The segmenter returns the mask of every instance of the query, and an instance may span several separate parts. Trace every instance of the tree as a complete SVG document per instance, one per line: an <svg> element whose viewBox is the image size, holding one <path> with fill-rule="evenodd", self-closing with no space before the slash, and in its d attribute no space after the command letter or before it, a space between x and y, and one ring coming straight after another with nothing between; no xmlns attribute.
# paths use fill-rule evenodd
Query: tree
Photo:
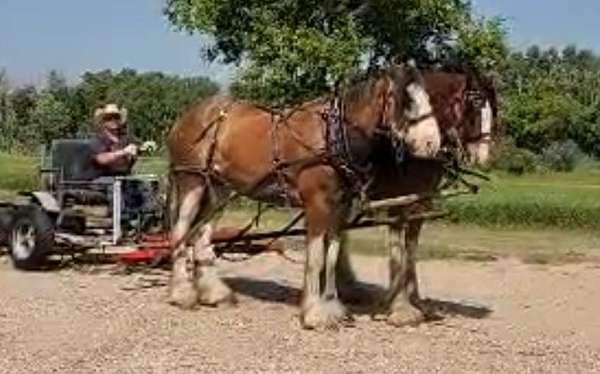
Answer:
<svg viewBox="0 0 600 374"><path fill-rule="evenodd" d="M576 142L582 150L591 155L600 157L600 58L590 51L580 51L573 45L566 47L560 54L555 47L544 50L534 45L529 48L525 54L515 53L511 55L503 75L503 109L501 113L508 136L513 138L517 146L540 152L554 142L565 142L570 139Z"/></svg>
<svg viewBox="0 0 600 374"><path fill-rule="evenodd" d="M68 101L68 87L65 76L56 70L51 70L48 74L46 81L46 85L45 90L53 95L55 98L64 102Z"/></svg>
<svg viewBox="0 0 600 374"><path fill-rule="evenodd" d="M0 70L0 146L0 150L14 151L18 143L17 140L17 134L18 128L16 116L12 103L10 93L10 87L4 70Z"/></svg>
<svg viewBox="0 0 600 374"><path fill-rule="evenodd" d="M51 92L46 91L39 96L36 102L33 110L31 114L31 125L28 129L32 130L26 144L34 145L39 144L49 144L52 140L70 135L67 132L71 118L70 114L66 105L55 97Z"/></svg>
<svg viewBox="0 0 600 374"><path fill-rule="evenodd" d="M4 70L0 70L0 125L4 124L6 120L8 115L9 95L9 88L8 81L6 77L6 73Z"/></svg>
<svg viewBox="0 0 600 374"><path fill-rule="evenodd" d="M27 127L30 121L30 115L33 108L38 95L37 91L35 87L31 85L28 85L23 87L19 87L12 91L10 95L10 99L16 116L17 123L19 127Z"/></svg>
<svg viewBox="0 0 600 374"><path fill-rule="evenodd" d="M173 123L180 112L193 101L216 93L220 89L215 83L206 78L199 77L191 78L182 78L168 75L158 72L151 72L140 74L131 69L125 69L117 73L107 70L94 73L88 72L83 75L82 81L74 90L71 96L72 106L78 108L77 117L81 130L90 131L90 121L95 109L109 102L114 102L126 107L129 112L129 118L130 130L137 136L144 139L151 139L161 143L164 138L164 134Z"/></svg>
<svg viewBox="0 0 600 374"><path fill-rule="evenodd" d="M496 65L490 62L499 59L504 51L503 34L499 20L492 22L474 20L469 0L351 0L331 1L303 0L297 1L241 0L166 0L165 13L173 25L192 34L198 32L210 37L211 42L204 46L204 57L210 60L220 59L223 63L234 63L241 67L234 87L236 93L249 98L277 104L293 102L323 94L330 86L331 82L341 79L357 68L366 60L371 67L396 58L415 58L419 62L431 62L439 57L466 58L478 66L482 55L486 67Z"/></svg>

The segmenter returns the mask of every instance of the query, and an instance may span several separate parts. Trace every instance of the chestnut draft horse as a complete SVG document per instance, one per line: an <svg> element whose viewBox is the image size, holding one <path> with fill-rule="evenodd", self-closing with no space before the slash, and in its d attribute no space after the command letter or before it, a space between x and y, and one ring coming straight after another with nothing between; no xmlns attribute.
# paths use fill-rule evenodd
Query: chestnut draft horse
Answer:
<svg viewBox="0 0 600 374"><path fill-rule="evenodd" d="M320 99L306 103L295 109L278 114L250 103L219 96L212 97L190 108L175 125L168 138L171 167L170 178L172 211L177 211L177 219L172 231L173 265L169 290L170 303L186 309L196 305L213 305L234 301L232 290L218 277L211 239L211 216L219 202L233 191L257 200L303 208L305 216L307 252L305 265L300 321L304 328L335 327L349 316L337 297L334 266L330 265L324 274L325 263L337 259L343 227L347 220L352 201L360 192L362 176L370 174L372 153L377 142L385 138L396 153L404 150L413 157L433 158L440 150L441 136L419 69L411 65L393 65L370 72L354 82L338 97ZM191 225L202 228L192 246L186 246ZM324 286L319 282L322 272L328 280Z"/></svg>
<svg viewBox="0 0 600 374"><path fill-rule="evenodd" d="M491 81L473 71L462 71L426 70L423 75L434 111L443 135L443 145L464 147L468 157L473 163L486 164L492 134L496 129L497 106L496 99L496 92ZM387 315L387 321L392 325L401 326L418 324L424 320L427 310L419 295L415 256L423 220L404 221L403 217L428 210L432 207L432 200L424 200L409 207L392 209L387 213L396 220L395 224L389 226L388 239L390 280L388 290L380 304L380 312ZM367 194L371 199L381 199L410 194L429 194L438 189L444 175L444 168L442 164L433 160L416 159L408 157L401 164L390 162L394 152L389 142L384 140L377 146L375 180ZM340 248L340 256L336 271L341 300L348 302L369 303L374 301L372 291L359 287L349 261L346 245L342 244Z"/></svg>

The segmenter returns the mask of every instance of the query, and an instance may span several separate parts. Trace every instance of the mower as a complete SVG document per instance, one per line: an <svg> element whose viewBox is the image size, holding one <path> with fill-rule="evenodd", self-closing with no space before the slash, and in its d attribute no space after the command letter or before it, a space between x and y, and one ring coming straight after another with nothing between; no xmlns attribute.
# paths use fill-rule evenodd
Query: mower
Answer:
<svg viewBox="0 0 600 374"><path fill-rule="evenodd" d="M85 251L92 249L114 249L122 259L140 260L154 256L156 249L166 250L168 246L165 223L165 203L159 187L159 178L155 175L126 175L108 178L94 182L90 181L90 174L99 173L91 157L91 141L87 139L58 139L42 150L40 166L40 189L33 191L22 191L16 200L9 202L0 202L0 245L6 245L15 268L23 270L33 270L42 267L50 255ZM155 145L148 141L139 148L141 152L151 150ZM139 252L145 249L150 251Z"/></svg>

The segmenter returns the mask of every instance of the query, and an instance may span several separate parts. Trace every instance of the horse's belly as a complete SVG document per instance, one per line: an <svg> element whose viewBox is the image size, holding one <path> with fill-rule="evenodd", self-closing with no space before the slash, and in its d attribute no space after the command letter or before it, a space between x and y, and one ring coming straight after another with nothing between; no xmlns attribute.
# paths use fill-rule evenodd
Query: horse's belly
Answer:
<svg viewBox="0 0 600 374"><path fill-rule="evenodd" d="M252 192L245 194L248 197L254 200L276 205L279 206L296 206L299 204L296 191L290 187L289 185L276 182L269 182L264 184L259 188Z"/></svg>

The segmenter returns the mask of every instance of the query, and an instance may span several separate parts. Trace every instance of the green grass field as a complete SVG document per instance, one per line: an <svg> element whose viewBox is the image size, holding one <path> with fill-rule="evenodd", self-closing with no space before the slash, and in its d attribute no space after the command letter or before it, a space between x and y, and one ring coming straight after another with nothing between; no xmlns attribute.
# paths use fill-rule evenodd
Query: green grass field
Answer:
<svg viewBox="0 0 600 374"><path fill-rule="evenodd" d="M464 224L473 224L486 227L531 228L542 229L554 228L584 230L600 232L600 169L596 164L571 173L554 173L538 175L513 176L505 174L492 174L492 182L484 184L482 190L478 195L455 198L445 203L455 219ZM37 184L37 159L0 154L0 199L19 190L33 189ZM152 173L164 177L167 163L162 158L142 158L136 167L137 173Z"/></svg>
<svg viewBox="0 0 600 374"><path fill-rule="evenodd" d="M478 195L461 197L448 201L447 205L460 222L497 227L528 227L543 228L554 227L566 229L584 229L600 231L600 169L584 169L571 173L555 173L540 175L514 176L503 174L494 174L492 182L485 184Z"/></svg>
<svg viewBox="0 0 600 374"><path fill-rule="evenodd" d="M27 190L37 185L37 173L36 169L37 165L37 159L27 157L7 155L7 154L0 153L0 190L7 191Z"/></svg>

